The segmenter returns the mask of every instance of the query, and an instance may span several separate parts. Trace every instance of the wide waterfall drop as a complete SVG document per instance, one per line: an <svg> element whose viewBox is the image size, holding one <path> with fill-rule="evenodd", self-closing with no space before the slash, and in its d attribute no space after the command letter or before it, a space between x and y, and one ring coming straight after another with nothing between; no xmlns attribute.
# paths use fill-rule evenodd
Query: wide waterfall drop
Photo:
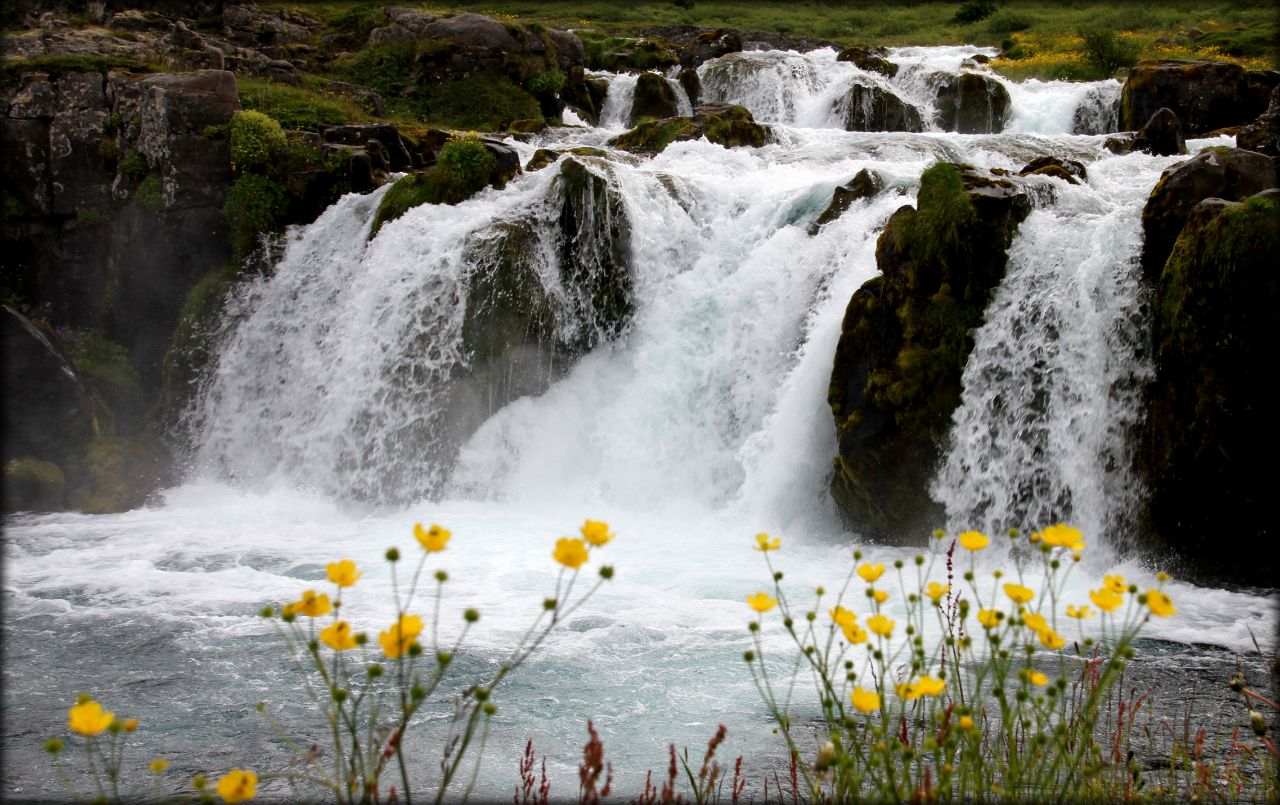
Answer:
<svg viewBox="0 0 1280 805"><path fill-rule="evenodd" d="M701 64L702 100L741 103L774 129L769 145L727 149L704 139L676 142L649 158L607 145L629 123L636 76L612 74L599 125L554 127L508 142L526 166L539 148L565 152L554 162L456 205L416 206L370 235L383 190L343 197L311 225L291 229L275 268L241 283L228 303L227 325L186 423L193 446L189 475L153 505L119 515L25 514L5 522L5 651L24 673L5 675L6 744L16 767L43 769L38 743L65 721L67 700L84 689L127 704L149 729L136 737L144 752L167 753L186 778L211 766L284 765L287 756L254 704L306 741L325 739L261 609L323 584L325 563L350 558L366 573L341 610L373 635L389 623L388 547L418 556L412 524L441 523L455 536L431 561L449 573L440 628L447 641L461 633L464 607L482 613L451 667L467 680L501 664L558 583L551 546L589 518L607 520L618 538L598 551L617 576L560 627L501 689L476 795L510 798L526 740L546 756L554 793L573 792L588 718L602 735L623 796L643 791L645 769L665 770L669 742L698 752L722 722L730 729L720 760L743 754L759 774L786 767L786 754L741 657L752 645L744 596L771 587L754 535L769 531L785 543L770 559L800 595L842 584L855 548L889 565L921 549L870 544L839 521L829 491L837 437L827 393L849 297L877 273L876 242L893 212L914 202L924 170L945 160L1014 172L1041 155L1079 160L1088 172L1079 186L1051 176L1028 177L1037 204L1020 228L964 372L964 393L931 494L946 507L945 529L1031 529L1066 519L1084 529L1090 550L1062 594L1082 602L1097 575L1113 568L1142 585L1155 574L1125 543L1129 520L1143 492L1129 472L1129 440L1152 359L1136 273L1142 204L1162 172L1182 157L1115 156L1102 147L1117 83L1007 82L1013 109L1003 134L944 133L931 108L935 84L981 48L895 48L896 77L864 72L829 51L746 50ZM1145 631L1172 666L1207 644L1238 653L1273 639L1266 597L1171 581L1180 614ZM922 117L920 132L846 132L847 99L856 85L893 93ZM425 712L405 750L428 780L452 705L442 700ZM834 190L865 168L880 175L886 188L818 226ZM791 644L780 631L764 635L764 649L781 658ZM981 573L1010 557L995 549L977 561ZM891 617L905 612L896 596L885 605Z"/></svg>

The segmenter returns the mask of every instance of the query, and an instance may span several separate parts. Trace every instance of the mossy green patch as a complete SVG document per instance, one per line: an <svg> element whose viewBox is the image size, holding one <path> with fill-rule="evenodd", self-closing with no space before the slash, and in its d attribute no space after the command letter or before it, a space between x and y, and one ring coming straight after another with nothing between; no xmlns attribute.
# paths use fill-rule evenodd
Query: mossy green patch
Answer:
<svg viewBox="0 0 1280 805"><path fill-rule="evenodd" d="M937 163L922 174L916 215L907 236L912 240L912 249L919 260L944 261L956 254L969 252L968 237L970 228L976 219L976 213L956 166L951 163Z"/></svg>
<svg viewBox="0 0 1280 805"><path fill-rule="evenodd" d="M230 125L230 150L233 169L240 171L266 168L275 164L287 145L286 137L279 123L268 115L254 110L242 110L233 114Z"/></svg>
<svg viewBox="0 0 1280 805"><path fill-rule="evenodd" d="M134 199L150 210L156 213L162 213L165 209L165 204L162 180L159 173L151 172L146 175L138 185L134 192Z"/></svg>
<svg viewBox="0 0 1280 805"><path fill-rule="evenodd" d="M218 331L221 316L227 295L239 276L236 263L230 263L203 275L188 293L163 361L163 374L159 405L160 421L166 427L173 426L188 405L200 376L210 357L213 340Z"/></svg>
<svg viewBox="0 0 1280 805"><path fill-rule="evenodd" d="M0 79L8 79L22 73L41 72L49 74L52 79L71 73L105 73L111 70L122 70L138 72L157 72L166 69L162 66L127 57L109 56L94 54L58 54L6 60L0 64Z"/></svg>
<svg viewBox="0 0 1280 805"><path fill-rule="evenodd" d="M238 177L229 188L223 211L229 227L229 238L233 254L238 259L242 258L255 248L259 235L277 228L288 208L288 198L285 188L277 182L260 174L246 173Z"/></svg>
<svg viewBox="0 0 1280 805"><path fill-rule="evenodd" d="M621 149L635 153L659 153L676 140L695 139L702 135L702 130L690 118L679 117L658 121L653 121L642 123L634 128L610 140L609 144Z"/></svg>
<svg viewBox="0 0 1280 805"><path fill-rule="evenodd" d="M236 76L237 88L242 108L261 112L276 120L283 129L319 131L324 126L345 124L361 119L363 115L353 102L344 97L302 85L289 85L256 78Z"/></svg>
<svg viewBox="0 0 1280 805"><path fill-rule="evenodd" d="M500 131L513 121L541 117L542 111L536 99L523 89L504 77L490 73L480 73L462 79L419 86L413 98L405 101L409 109L421 122L446 128L486 131Z"/></svg>
<svg viewBox="0 0 1280 805"><path fill-rule="evenodd" d="M61 469L54 463L30 456L25 456L12 459L5 464L3 472L4 482L4 504L6 512L27 511L53 511L63 508L66 494L66 479Z"/></svg>

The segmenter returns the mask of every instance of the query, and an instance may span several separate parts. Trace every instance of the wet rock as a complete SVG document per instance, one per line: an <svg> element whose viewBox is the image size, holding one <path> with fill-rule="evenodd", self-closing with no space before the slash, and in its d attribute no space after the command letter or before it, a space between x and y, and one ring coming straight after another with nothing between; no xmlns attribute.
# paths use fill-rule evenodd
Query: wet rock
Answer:
<svg viewBox="0 0 1280 805"><path fill-rule="evenodd" d="M842 215L856 200L873 197L881 192L885 186L883 176L869 169L862 169L847 183L835 188L830 204L814 221L808 228L808 234L813 237L822 227Z"/></svg>
<svg viewBox="0 0 1280 805"><path fill-rule="evenodd" d="M743 40L738 32L724 29L717 29L712 31L706 31L700 34L681 50L678 60L682 68L695 69L706 61L743 50Z"/></svg>
<svg viewBox="0 0 1280 805"><path fill-rule="evenodd" d="M1111 94L1101 87L1093 86L1087 92L1073 113L1071 134L1093 135L1113 133L1119 130L1119 97Z"/></svg>
<svg viewBox="0 0 1280 805"><path fill-rule="evenodd" d="M937 80L935 107L938 114L938 123L943 130L966 134L998 133L1003 130L1011 113L1011 100L1007 90L994 78L974 73L945 74Z"/></svg>
<svg viewBox="0 0 1280 805"><path fill-rule="evenodd" d="M4 512L32 511L38 512L63 510L66 505L66 481L64 473L56 464L29 456L24 456L6 461L3 468Z"/></svg>
<svg viewBox="0 0 1280 805"><path fill-rule="evenodd" d="M525 172L530 172L539 170L553 163L561 156L560 152L550 149L541 148L536 150L524 168Z"/></svg>
<svg viewBox="0 0 1280 805"><path fill-rule="evenodd" d="M675 117L678 113L678 101L674 90L664 76L653 72L646 72L639 75L635 87L629 125L634 126L646 121Z"/></svg>
<svg viewBox="0 0 1280 805"><path fill-rule="evenodd" d="M1216 129L1251 122L1266 109L1272 89L1280 83L1280 73L1273 71L1248 71L1239 65L1227 62L1166 60L1140 62L1130 70L1123 87L1120 106L1120 130L1134 130L1145 124L1160 108L1169 108L1181 122L1185 136L1199 136Z"/></svg>
<svg viewBox="0 0 1280 805"><path fill-rule="evenodd" d="M1280 86L1277 86L1272 92L1268 109L1252 123L1241 128L1235 137L1237 147L1265 154L1272 157L1280 157Z"/></svg>
<svg viewBox="0 0 1280 805"><path fill-rule="evenodd" d="M896 76L900 67L886 59L887 50L879 48L850 47L840 51L837 56L837 61L845 61L850 62L860 69L870 72L875 72L890 78Z"/></svg>
<svg viewBox="0 0 1280 805"><path fill-rule="evenodd" d="M1048 175L1063 179L1072 184L1077 184L1086 179L1086 169L1083 163L1074 160L1048 156L1034 158L1017 173L1021 175Z"/></svg>
<svg viewBox="0 0 1280 805"><path fill-rule="evenodd" d="M924 130L923 120L915 107L905 102L892 92L879 87L854 84L838 104L844 108L844 126L847 131L893 131L920 132Z"/></svg>
<svg viewBox="0 0 1280 805"><path fill-rule="evenodd" d="M406 143L393 124L376 124L330 126L322 128L320 133L323 142L354 146L363 146L371 141L379 143L384 150L388 169L392 171L405 171L413 168L413 160Z"/></svg>
<svg viewBox="0 0 1280 805"><path fill-rule="evenodd" d="M697 139L705 136L709 141L728 147L762 147L772 136L768 127L757 123L745 107L722 103L698 105L693 118L675 117L642 124L610 140L609 144L620 149L640 154L655 154L663 150L672 142Z"/></svg>
<svg viewBox="0 0 1280 805"><path fill-rule="evenodd" d="M678 79L688 98L692 106L696 107L699 103L699 99L701 94L701 83L697 71L694 69L684 68L679 72Z"/></svg>
<svg viewBox="0 0 1280 805"><path fill-rule="evenodd" d="M1188 153L1183 136L1180 123L1173 111L1167 108L1160 108L1135 135L1130 144L1130 149L1144 151L1153 155L1168 156Z"/></svg>

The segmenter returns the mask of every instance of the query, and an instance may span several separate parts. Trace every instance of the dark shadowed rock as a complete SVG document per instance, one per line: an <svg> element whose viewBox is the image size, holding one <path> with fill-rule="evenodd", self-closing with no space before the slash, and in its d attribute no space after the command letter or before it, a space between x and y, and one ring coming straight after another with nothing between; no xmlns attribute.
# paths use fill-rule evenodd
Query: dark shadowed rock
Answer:
<svg viewBox="0 0 1280 805"><path fill-rule="evenodd" d="M695 108L693 117L674 117L642 124L610 140L609 144L620 149L640 154L656 154L673 142L698 139L705 136L709 141L728 147L762 147L772 136L768 127L757 123L745 107L723 103L701 104Z"/></svg>
<svg viewBox="0 0 1280 805"><path fill-rule="evenodd" d="M924 130L923 121L917 109L889 91L876 86L854 84L838 103L844 109L844 128L849 131L893 131L920 132Z"/></svg>
<svg viewBox="0 0 1280 805"><path fill-rule="evenodd" d="M407 145L393 124L369 124L358 125L327 126L320 131L323 142L355 146L363 146L371 140L380 144L385 152L389 171L404 171L413 168L413 161Z"/></svg>
<svg viewBox="0 0 1280 805"><path fill-rule="evenodd" d="M830 205L808 226L808 235L815 235L821 227L834 220L842 214L857 200L874 197L885 188L883 176L869 169L862 169L847 184L835 187Z"/></svg>
<svg viewBox="0 0 1280 805"><path fill-rule="evenodd" d="M676 93L664 76L654 72L646 72L637 77L629 123L633 126L645 121L650 120L674 117L678 114L678 103Z"/></svg>
<svg viewBox="0 0 1280 805"><path fill-rule="evenodd" d="M1130 69L1122 91L1120 107L1120 130L1135 130L1143 125L1161 108L1170 108L1181 123L1185 136L1199 136L1219 128L1250 123L1267 108L1271 90L1280 83L1280 73L1273 71L1248 71L1239 65L1227 62L1166 60L1141 62Z"/></svg>
<svg viewBox="0 0 1280 805"><path fill-rule="evenodd" d="M1130 145L1131 150L1138 150L1160 156L1168 156L1186 154L1187 150L1178 118L1171 109L1166 107L1157 110L1140 130L1136 134Z"/></svg>
<svg viewBox="0 0 1280 805"><path fill-rule="evenodd" d="M679 72L678 79L688 98L692 106L696 107L699 103L701 92L701 83L696 69L684 68Z"/></svg>
<svg viewBox="0 0 1280 805"><path fill-rule="evenodd" d="M875 72L891 78L897 75L900 67L886 59L887 51L882 48L873 48L851 47L840 51L837 56L837 61L845 61L850 62L864 71Z"/></svg>
<svg viewBox="0 0 1280 805"><path fill-rule="evenodd" d="M1049 175L1061 178L1073 184L1077 184L1086 179L1086 169L1083 163L1074 160L1048 156L1035 158L1019 171L1019 175Z"/></svg>
<svg viewBox="0 0 1280 805"><path fill-rule="evenodd" d="M682 67L688 69L695 69L706 61L731 53L743 51L743 40L738 32L722 29L701 33L679 53L679 62Z"/></svg>
<svg viewBox="0 0 1280 805"><path fill-rule="evenodd" d="M959 74L944 74L938 79L935 103L940 127L944 130L965 134L997 133L1003 130L1011 111L1011 100L1007 90L995 79L988 76L968 72Z"/></svg>
<svg viewBox="0 0 1280 805"><path fill-rule="evenodd" d="M1265 154L1272 157L1280 157L1280 84L1272 92L1267 110L1252 123L1241 128L1237 134L1236 142L1237 147Z"/></svg>

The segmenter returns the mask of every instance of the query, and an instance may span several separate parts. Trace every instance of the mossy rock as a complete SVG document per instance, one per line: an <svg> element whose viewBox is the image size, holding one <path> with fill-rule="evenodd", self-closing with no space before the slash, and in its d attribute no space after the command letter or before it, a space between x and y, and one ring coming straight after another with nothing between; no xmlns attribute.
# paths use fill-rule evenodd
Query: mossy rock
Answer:
<svg viewBox="0 0 1280 805"><path fill-rule="evenodd" d="M80 465L73 474L75 481L70 496L71 506L85 513L96 514L123 512L143 506L148 497L165 481L165 461L163 451L153 440L140 438L125 438L113 436L99 436L90 443Z"/></svg>
<svg viewBox="0 0 1280 805"><path fill-rule="evenodd" d="M201 377L211 358L214 343L223 326L222 316L227 296L239 277L236 263L232 263L208 273L199 279L188 293L163 361L162 383L158 408L160 421L165 430L172 430L189 404L196 391Z"/></svg>
<svg viewBox="0 0 1280 805"><path fill-rule="evenodd" d="M1280 83L1280 73L1273 71L1249 71L1237 64L1220 61L1198 60L1155 60L1138 62L1127 74L1120 101L1120 127L1124 132L1139 129L1161 108L1170 108L1181 123L1185 136L1200 136L1219 128L1250 123L1266 110L1272 89Z"/></svg>
<svg viewBox="0 0 1280 805"><path fill-rule="evenodd" d="M700 138L704 132L691 118L675 117L664 120L643 123L620 135L609 140L609 144L621 150L639 154L658 154L673 142Z"/></svg>
<svg viewBox="0 0 1280 805"><path fill-rule="evenodd" d="M861 287L848 302L827 397L835 417L838 447L831 492L846 521L865 536L879 541L910 542L942 520L942 510L929 498L928 487L961 396L963 368L973 347L972 330L980 325L991 293L1003 277L1009 243L1032 206L1023 189L1011 180L952 163L940 163L923 172L916 208L903 206L889 220L878 241L876 255L881 274Z"/></svg>
<svg viewBox="0 0 1280 805"><path fill-rule="evenodd" d="M1277 567L1273 558L1276 535L1270 512L1273 490L1268 474L1257 471L1274 460L1274 446L1280 443L1280 425L1268 384L1259 381L1260 366L1280 348L1280 331L1275 310L1280 309L1280 275L1274 270L1274 255L1280 252L1280 190L1268 190L1238 203L1210 197L1193 208L1161 273L1152 298L1156 374L1150 389L1137 462L1149 491L1148 519L1154 535L1200 577L1231 578L1238 583L1273 584Z"/></svg>
<svg viewBox="0 0 1280 805"><path fill-rule="evenodd" d="M538 133L544 131L547 127L546 121L542 118L515 120L506 128L510 133L525 134Z"/></svg>
<svg viewBox="0 0 1280 805"><path fill-rule="evenodd" d="M4 500L5 512L34 511L56 511L65 508L66 492L66 479L61 469L54 463L30 456L10 459L4 466Z"/></svg>
<svg viewBox="0 0 1280 805"><path fill-rule="evenodd" d="M673 88L663 75L653 72L644 72L637 79L633 96L629 124L634 126L642 122L669 118L677 116L679 110L677 97Z"/></svg>
<svg viewBox="0 0 1280 805"><path fill-rule="evenodd" d="M739 105L716 103L698 106L693 117L675 117L644 123L608 141L614 147L637 154L657 154L673 142L698 139L705 136L709 141L727 147L763 147L772 137L769 127L755 122L749 110Z"/></svg>

